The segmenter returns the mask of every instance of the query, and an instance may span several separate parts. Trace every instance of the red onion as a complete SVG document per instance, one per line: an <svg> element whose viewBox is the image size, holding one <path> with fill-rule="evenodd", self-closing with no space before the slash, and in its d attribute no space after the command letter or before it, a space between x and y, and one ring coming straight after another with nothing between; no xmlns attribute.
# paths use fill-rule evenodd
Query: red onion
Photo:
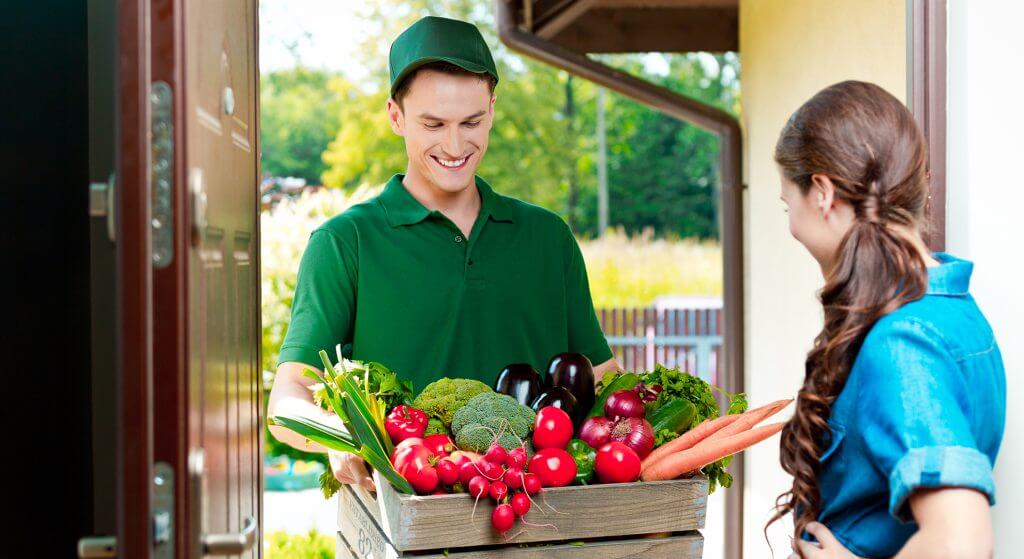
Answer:
<svg viewBox="0 0 1024 559"><path fill-rule="evenodd" d="M651 426L645 419L629 417L614 422L611 429L610 440L623 443L635 451L641 459L645 458L653 449L655 441L655 435Z"/></svg>
<svg viewBox="0 0 1024 559"><path fill-rule="evenodd" d="M662 385L655 384L648 386L641 382L635 386L633 390L638 394L643 402L645 403L654 402L662 391Z"/></svg>
<svg viewBox="0 0 1024 559"><path fill-rule="evenodd" d="M596 449L611 441L621 442L633 449L642 459L652 451L654 446L654 433L652 428L646 420L632 417L613 420L603 417L594 417L587 420L581 427L578 437L592 447Z"/></svg>
<svg viewBox="0 0 1024 559"><path fill-rule="evenodd" d="M579 438L593 448L597 449L610 440L612 425L612 421L605 417L598 416L587 419L580 428L579 434Z"/></svg>
<svg viewBox="0 0 1024 559"><path fill-rule="evenodd" d="M645 416L646 410L641 398L635 391L626 389L614 392L608 398L604 406L605 415L610 418L625 418L629 417L642 418Z"/></svg>

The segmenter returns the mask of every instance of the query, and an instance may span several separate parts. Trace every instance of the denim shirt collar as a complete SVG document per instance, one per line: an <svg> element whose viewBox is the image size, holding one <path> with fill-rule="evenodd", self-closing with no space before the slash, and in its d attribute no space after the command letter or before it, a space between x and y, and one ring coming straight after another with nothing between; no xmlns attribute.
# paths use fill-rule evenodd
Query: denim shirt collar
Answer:
<svg viewBox="0 0 1024 559"><path fill-rule="evenodd" d="M959 259L947 253L939 252L932 256L939 261L939 265L928 269L928 285L927 294L932 295L955 296L967 296L971 276L973 269L973 262Z"/></svg>

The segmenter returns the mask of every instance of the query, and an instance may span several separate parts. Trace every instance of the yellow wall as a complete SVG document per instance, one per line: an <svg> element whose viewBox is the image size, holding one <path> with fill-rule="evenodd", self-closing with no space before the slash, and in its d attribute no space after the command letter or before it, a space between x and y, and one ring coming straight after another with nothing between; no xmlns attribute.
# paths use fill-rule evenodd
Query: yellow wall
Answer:
<svg viewBox="0 0 1024 559"><path fill-rule="evenodd" d="M745 168L747 191L745 217L747 321L746 385L753 404L795 395L803 376L803 358L820 326L820 308L814 294L822 283L821 274L813 260L789 234L772 156L777 135L791 113L818 90L837 81L856 79L877 83L901 99L906 99L905 52L905 0L740 0L740 39ZM770 443L746 452L745 557L770 557L761 531L776 495L788 488L789 481L778 464L778 446ZM786 556L790 524L783 530L777 527L770 534L777 556Z"/></svg>

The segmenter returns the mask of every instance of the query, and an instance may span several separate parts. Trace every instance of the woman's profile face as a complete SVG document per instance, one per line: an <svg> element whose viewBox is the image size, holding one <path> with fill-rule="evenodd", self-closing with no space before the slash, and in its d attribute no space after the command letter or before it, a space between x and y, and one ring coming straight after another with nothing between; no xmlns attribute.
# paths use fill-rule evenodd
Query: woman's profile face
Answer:
<svg viewBox="0 0 1024 559"><path fill-rule="evenodd" d="M843 209L835 207L834 188L830 182L815 181L805 194L779 170L781 189L781 199L785 206L791 235L804 246L818 262L824 272L828 270L837 252L843 236L850 225L846 221Z"/></svg>

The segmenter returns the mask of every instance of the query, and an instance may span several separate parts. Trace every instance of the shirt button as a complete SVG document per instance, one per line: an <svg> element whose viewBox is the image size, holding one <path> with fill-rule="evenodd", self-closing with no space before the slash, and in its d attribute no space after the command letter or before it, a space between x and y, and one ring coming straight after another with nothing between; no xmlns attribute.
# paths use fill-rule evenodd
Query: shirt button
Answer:
<svg viewBox="0 0 1024 559"><path fill-rule="evenodd" d="M471 266L475 263L473 261L471 258L468 262L468 265Z"/></svg>
<svg viewBox="0 0 1024 559"><path fill-rule="evenodd" d="M458 243L462 242L462 237L460 236L455 236L455 242Z"/></svg>

